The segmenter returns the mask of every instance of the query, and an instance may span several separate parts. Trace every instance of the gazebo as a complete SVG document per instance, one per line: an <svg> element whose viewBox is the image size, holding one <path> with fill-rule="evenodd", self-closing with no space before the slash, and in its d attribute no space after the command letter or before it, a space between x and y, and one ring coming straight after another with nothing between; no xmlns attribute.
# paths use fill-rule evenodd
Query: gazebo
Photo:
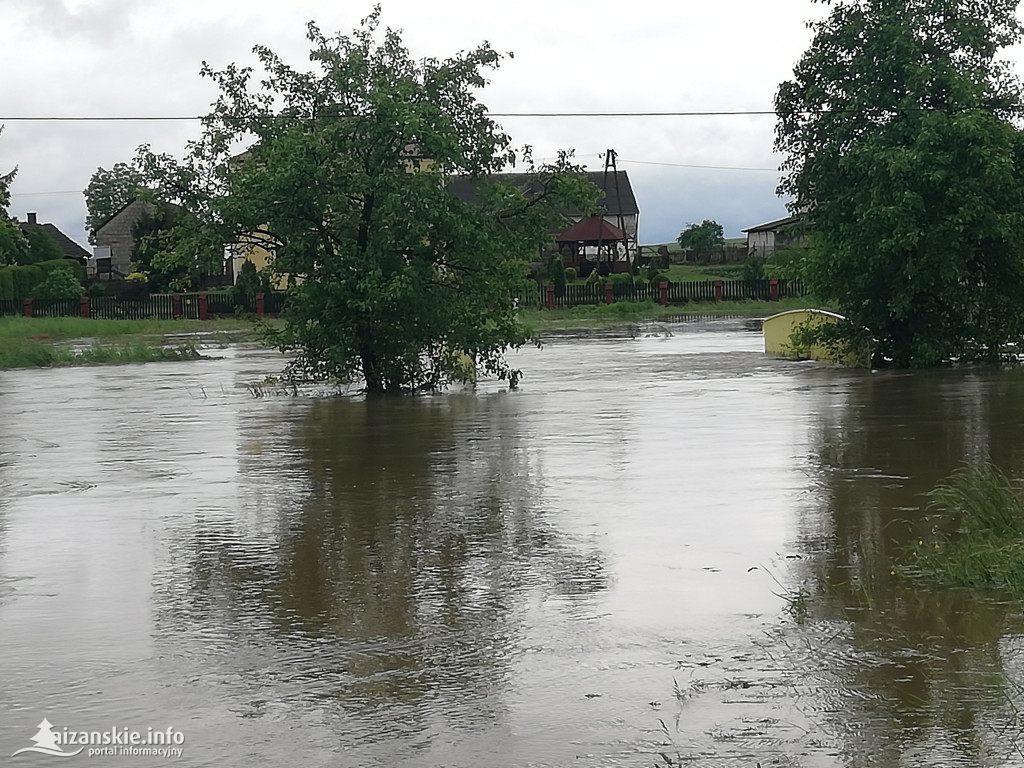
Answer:
<svg viewBox="0 0 1024 768"><path fill-rule="evenodd" d="M628 271L628 261L622 260L619 248L620 243L626 244L628 239L622 230L609 223L601 216L593 216L578 222L557 236L556 241L565 266L576 268L580 277L587 277L597 264L603 261L608 262L609 272ZM588 253L588 248L594 249L592 254Z"/></svg>

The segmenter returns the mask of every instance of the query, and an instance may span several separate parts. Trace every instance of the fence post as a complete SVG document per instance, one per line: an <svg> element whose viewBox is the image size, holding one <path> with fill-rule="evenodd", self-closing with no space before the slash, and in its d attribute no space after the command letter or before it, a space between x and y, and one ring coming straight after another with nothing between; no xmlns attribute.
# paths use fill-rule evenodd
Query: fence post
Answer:
<svg viewBox="0 0 1024 768"><path fill-rule="evenodd" d="M661 306L667 306L668 302L668 281L661 281L659 284L659 298Z"/></svg>
<svg viewBox="0 0 1024 768"><path fill-rule="evenodd" d="M770 297L770 301L779 301L779 282L778 278L770 278L769 281Z"/></svg>
<svg viewBox="0 0 1024 768"><path fill-rule="evenodd" d="M82 296L80 299L80 317L87 319L91 317L90 310L90 300L88 296Z"/></svg>
<svg viewBox="0 0 1024 768"><path fill-rule="evenodd" d="M176 320L181 318L182 314L182 295L177 293L172 295L172 318Z"/></svg>
<svg viewBox="0 0 1024 768"><path fill-rule="evenodd" d="M255 294L255 307L257 316L263 316L265 312L265 294L261 292Z"/></svg>
<svg viewBox="0 0 1024 768"><path fill-rule="evenodd" d="M200 321L209 319L208 314L207 294L204 292L198 293L198 312Z"/></svg>
<svg viewBox="0 0 1024 768"><path fill-rule="evenodd" d="M605 304L612 304L614 299L614 288L612 283L605 283Z"/></svg>
<svg viewBox="0 0 1024 768"><path fill-rule="evenodd" d="M723 298L723 282L720 280L716 280L713 282L714 292L714 298L715 302L721 302Z"/></svg>
<svg viewBox="0 0 1024 768"><path fill-rule="evenodd" d="M28 299L24 299L23 306L23 313L25 317L33 317L33 302L31 298L26 298Z"/></svg>
<svg viewBox="0 0 1024 768"><path fill-rule="evenodd" d="M545 288L546 301L546 305L548 309L554 309L554 298L555 294L553 285L547 285Z"/></svg>

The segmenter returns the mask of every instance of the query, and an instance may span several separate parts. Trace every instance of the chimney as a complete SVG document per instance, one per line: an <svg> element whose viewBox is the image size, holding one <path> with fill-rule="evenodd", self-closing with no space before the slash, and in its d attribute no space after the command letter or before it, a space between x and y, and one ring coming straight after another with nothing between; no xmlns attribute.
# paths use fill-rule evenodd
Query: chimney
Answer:
<svg viewBox="0 0 1024 768"><path fill-rule="evenodd" d="M27 212L27 223L33 225L37 225L37 212Z"/></svg>

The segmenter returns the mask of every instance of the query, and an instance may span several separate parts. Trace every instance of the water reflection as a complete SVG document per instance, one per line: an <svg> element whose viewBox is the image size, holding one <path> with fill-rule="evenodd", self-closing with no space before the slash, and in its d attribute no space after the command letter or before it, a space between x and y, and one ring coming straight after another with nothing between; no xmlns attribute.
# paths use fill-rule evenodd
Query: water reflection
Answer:
<svg viewBox="0 0 1024 768"><path fill-rule="evenodd" d="M583 596L606 589L604 554L590 543L564 535L549 522L538 488L544 473L537 454L522 438L515 400L500 394L393 400L326 400L243 414L240 424L240 502L237 512L184 523L167 568L157 576L157 636L178 658L233 686L244 686L245 716L265 717L269 699L262 683L273 680L273 706L315 712L317 722L370 759L379 740L392 756L454 738L465 729L501 730L515 649L528 602L561 595ZM239 665L237 647L251 649Z"/></svg>
<svg viewBox="0 0 1024 768"><path fill-rule="evenodd" d="M808 608L818 646L817 661L835 691L831 705L852 765L860 765L869 754L883 765L954 763L960 765L1001 764L1017 751L1019 697L1007 672L1020 653L1022 624L1019 613L990 596L959 590L927 590L898 576L895 567L913 541L947 522L930 513L925 493L964 462L991 461L1017 477L1024 469L1024 376L1021 371L964 370L846 375L816 392L813 459L816 507L807 514L801 540L807 558L797 570L810 599L805 603L799 588L791 596L798 612Z"/></svg>

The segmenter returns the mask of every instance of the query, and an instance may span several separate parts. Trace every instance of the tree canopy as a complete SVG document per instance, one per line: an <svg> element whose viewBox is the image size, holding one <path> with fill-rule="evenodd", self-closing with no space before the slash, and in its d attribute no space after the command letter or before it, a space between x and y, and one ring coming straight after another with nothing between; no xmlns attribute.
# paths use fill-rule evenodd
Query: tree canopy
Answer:
<svg viewBox="0 0 1024 768"><path fill-rule="evenodd" d="M694 223L690 224L679 234L677 241L682 249L688 248L696 254L704 254L724 244L724 231L722 225L710 219L705 219L700 224Z"/></svg>
<svg viewBox="0 0 1024 768"><path fill-rule="evenodd" d="M6 173L0 173L0 266L11 264L20 264L29 252L29 245L20 228L8 215L8 208L10 204L10 185L16 176L17 167ZM0 126L0 135L4 127Z"/></svg>
<svg viewBox="0 0 1024 768"><path fill-rule="evenodd" d="M447 59L413 60L395 31L379 29L379 7L350 35L324 35L313 23L308 26L313 71L295 70L264 46L254 48L264 72L256 84L249 68L232 65L219 72L204 64L203 73L217 84L221 94L204 121L204 132L182 162L154 154L144 158L148 182L160 197L184 206L202 226L183 239L176 250L187 257L230 243L240 250L258 246L271 252L274 272L292 280L285 326L273 338L281 349L297 353L291 371L304 377L364 381L368 392L409 391L439 387L460 376L468 357L487 373L509 375L503 352L529 339L517 316L514 293L526 284L528 266L564 219L561 209L592 210L598 193L564 152L554 164L535 167L528 151L514 152L510 138L490 119L476 92L486 84L484 72L497 66L502 58L486 44ZM526 164L529 180L515 184L502 183L496 172L516 163Z"/></svg>
<svg viewBox="0 0 1024 768"><path fill-rule="evenodd" d="M145 183L142 170L134 163L117 163L110 169L98 168L92 176L84 193L86 200L87 213L85 225L91 239L95 230L138 196Z"/></svg>
<svg viewBox="0 0 1024 768"><path fill-rule="evenodd" d="M1005 343L1020 341L1024 328L1024 144L1015 123L1022 110L1019 86L997 54L1021 38L1013 0L838 0L824 19L813 25L814 39L777 95L776 149L786 155L779 193L792 196L791 211L805 213L810 237L804 277L819 299L837 304L849 322L838 327L843 338L871 338L878 360L901 366L928 366L952 359L996 358Z"/></svg>

